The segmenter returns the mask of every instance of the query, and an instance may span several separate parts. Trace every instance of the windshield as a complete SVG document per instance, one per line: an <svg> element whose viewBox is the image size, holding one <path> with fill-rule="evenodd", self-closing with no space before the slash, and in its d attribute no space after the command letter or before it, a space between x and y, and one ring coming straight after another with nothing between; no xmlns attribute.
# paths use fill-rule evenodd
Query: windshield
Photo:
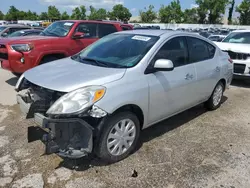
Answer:
<svg viewBox="0 0 250 188"><path fill-rule="evenodd" d="M6 27L0 26L0 32L4 30L5 28L6 30Z"/></svg>
<svg viewBox="0 0 250 188"><path fill-rule="evenodd" d="M40 35L47 36L63 37L67 36L74 24L74 22L70 22L66 21L67 22L63 22L59 21L61 22L55 22L48 26L46 29L42 31Z"/></svg>
<svg viewBox="0 0 250 188"><path fill-rule="evenodd" d="M238 43L249 44L250 42L250 32L233 32L227 36L222 42L233 43Z"/></svg>
<svg viewBox="0 0 250 188"><path fill-rule="evenodd" d="M9 37L13 37L24 36L22 35L26 32L22 31L17 31L9 35L7 36Z"/></svg>
<svg viewBox="0 0 250 188"><path fill-rule="evenodd" d="M140 35L128 34L111 34L99 40L86 48L81 52L72 57L72 59L83 63L112 68L127 68L132 67L139 63L139 62L146 54L157 41L160 37Z"/></svg>

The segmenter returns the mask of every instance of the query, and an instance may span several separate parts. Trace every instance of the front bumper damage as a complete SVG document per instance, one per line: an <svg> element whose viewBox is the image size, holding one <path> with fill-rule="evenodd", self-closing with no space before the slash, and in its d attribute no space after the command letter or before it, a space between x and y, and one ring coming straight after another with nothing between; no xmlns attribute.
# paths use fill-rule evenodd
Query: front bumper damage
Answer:
<svg viewBox="0 0 250 188"><path fill-rule="evenodd" d="M96 107L92 107L83 117L75 117L55 118L47 117L38 110L43 109L42 104L38 102L31 103L27 103L24 96L17 94L17 102L19 105L21 110L26 116L26 118L33 118L37 126L28 127L28 142L40 140L45 144L45 154L50 154L55 153L62 157L74 159L80 158L86 156L92 152L94 148L94 138L97 135L104 120L107 115L104 111L100 111L100 109ZM98 124L94 126L87 121L84 120L84 117L98 120ZM98 116L101 115L101 118ZM97 119L96 114L98 117Z"/></svg>

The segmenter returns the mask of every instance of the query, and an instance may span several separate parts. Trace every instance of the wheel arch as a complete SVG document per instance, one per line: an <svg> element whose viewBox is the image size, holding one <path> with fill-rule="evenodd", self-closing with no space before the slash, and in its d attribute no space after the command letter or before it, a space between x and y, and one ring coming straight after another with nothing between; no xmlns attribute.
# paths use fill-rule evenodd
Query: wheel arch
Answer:
<svg viewBox="0 0 250 188"><path fill-rule="evenodd" d="M128 105L124 105L116 109L112 114L114 114L125 111L129 111L135 114L137 117L140 123L140 127L142 130L144 123L144 114L142 110L138 105L132 104L126 104Z"/></svg>
<svg viewBox="0 0 250 188"><path fill-rule="evenodd" d="M48 54L43 54L40 58L39 62L38 63L39 66L43 60L49 57L57 57L59 59L67 57L65 53L50 53Z"/></svg>

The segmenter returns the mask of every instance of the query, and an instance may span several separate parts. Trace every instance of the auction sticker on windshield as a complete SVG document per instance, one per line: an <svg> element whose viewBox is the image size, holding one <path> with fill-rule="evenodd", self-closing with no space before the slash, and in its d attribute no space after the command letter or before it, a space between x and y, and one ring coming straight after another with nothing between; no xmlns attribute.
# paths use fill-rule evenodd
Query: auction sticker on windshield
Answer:
<svg viewBox="0 0 250 188"><path fill-rule="evenodd" d="M74 24L72 23L68 22L63 24L66 26L72 26Z"/></svg>
<svg viewBox="0 0 250 188"><path fill-rule="evenodd" d="M131 38L135 40L146 41L148 41L152 38L143 36L136 35L133 37Z"/></svg>

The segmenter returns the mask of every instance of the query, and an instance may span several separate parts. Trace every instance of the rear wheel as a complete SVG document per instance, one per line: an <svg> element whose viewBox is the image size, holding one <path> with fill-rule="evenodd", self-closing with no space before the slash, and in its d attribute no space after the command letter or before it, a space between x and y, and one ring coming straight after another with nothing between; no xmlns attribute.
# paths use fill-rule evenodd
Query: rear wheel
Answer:
<svg viewBox="0 0 250 188"><path fill-rule="evenodd" d="M101 135L98 143L96 147L96 152L97 156L101 158L101 160L106 161L104 162L114 163L119 161L127 157L135 148L138 142L139 137L140 133L140 126L138 118L133 113L129 112L122 112L117 114L116 114L109 119L104 126L104 128Z"/></svg>
<svg viewBox="0 0 250 188"><path fill-rule="evenodd" d="M222 82L219 82L216 86L211 96L207 102L206 101L205 105L208 110L215 110L220 107L224 91L225 86L224 85Z"/></svg>

